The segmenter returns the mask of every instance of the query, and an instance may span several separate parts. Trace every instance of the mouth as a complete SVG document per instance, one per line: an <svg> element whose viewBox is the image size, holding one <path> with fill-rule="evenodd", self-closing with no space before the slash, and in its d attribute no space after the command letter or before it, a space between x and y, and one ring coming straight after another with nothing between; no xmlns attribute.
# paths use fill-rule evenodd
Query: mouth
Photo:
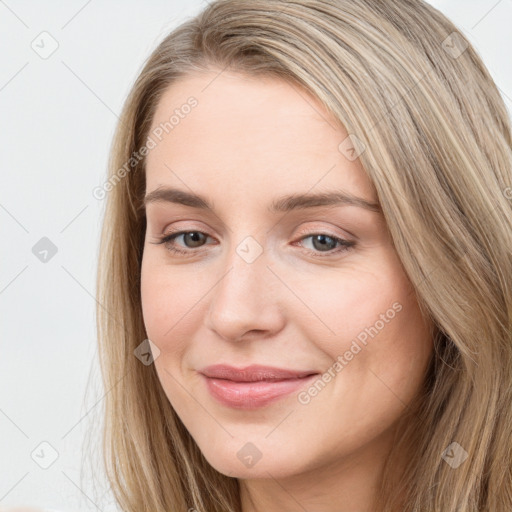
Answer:
<svg viewBox="0 0 512 512"><path fill-rule="evenodd" d="M303 378L319 373L313 370L294 370L254 364L244 368L238 368L223 364L218 364L203 368L199 372L210 378L228 380L236 382L250 382L267 381L271 382L278 381Z"/></svg>
<svg viewBox="0 0 512 512"><path fill-rule="evenodd" d="M225 406L238 409L256 409L267 405L290 394L311 383L319 373L312 371L300 371L255 365L241 369L236 368L225 365L216 365L202 369L200 373L204 379L208 390L212 397Z"/></svg>

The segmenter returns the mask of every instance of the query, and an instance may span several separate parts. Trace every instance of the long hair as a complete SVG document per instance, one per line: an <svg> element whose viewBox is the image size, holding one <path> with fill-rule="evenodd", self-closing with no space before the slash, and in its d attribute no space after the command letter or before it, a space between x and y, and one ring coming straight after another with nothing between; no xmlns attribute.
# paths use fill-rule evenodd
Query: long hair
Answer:
<svg viewBox="0 0 512 512"><path fill-rule="evenodd" d="M155 139L149 131L158 102L169 85L190 73L208 69L230 70L254 76L277 77L312 93L356 141L361 163L374 186L396 250L417 295L421 312L435 324L434 353L421 392L403 415L381 484L379 503L385 512L400 510L407 512L509 512L512 508L512 152L510 118L495 83L472 45L443 14L422 0L216 0L167 35L146 60L124 104L111 149L108 180L101 189L106 201L98 260L97 289L97 329L104 394L103 463L116 500L125 512L164 512L193 509L202 512L241 512L239 480L217 472L206 460L165 396L153 365L144 365L133 353L147 337L142 319L140 273L146 224L142 200L145 190L145 157ZM397 475L395 455L407 452L406 470Z"/></svg>

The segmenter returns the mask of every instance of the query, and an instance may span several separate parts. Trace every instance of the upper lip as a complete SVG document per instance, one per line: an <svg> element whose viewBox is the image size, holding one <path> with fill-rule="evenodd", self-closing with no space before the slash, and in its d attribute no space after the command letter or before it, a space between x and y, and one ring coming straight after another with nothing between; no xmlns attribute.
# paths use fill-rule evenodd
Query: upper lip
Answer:
<svg viewBox="0 0 512 512"><path fill-rule="evenodd" d="M204 368L198 371L209 378L217 378L240 382L250 382L266 380L279 380L301 378L318 373L313 370L294 370L254 364L243 368L238 368L223 364L216 364Z"/></svg>

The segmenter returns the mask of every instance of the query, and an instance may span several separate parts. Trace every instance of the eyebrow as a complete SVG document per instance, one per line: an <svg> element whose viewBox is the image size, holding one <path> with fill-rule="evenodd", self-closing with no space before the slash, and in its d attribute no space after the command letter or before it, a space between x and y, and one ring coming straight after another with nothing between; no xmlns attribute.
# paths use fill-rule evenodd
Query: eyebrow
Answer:
<svg viewBox="0 0 512 512"><path fill-rule="evenodd" d="M324 206L336 206L347 205L359 207L373 212L380 213L383 211L378 203L374 203L344 191L333 191L333 192L294 194L281 197L274 200L268 207L268 211L272 213L286 212ZM163 202L168 202L211 211L214 211L214 205L205 197L198 194L187 192L176 188L160 187L145 195L143 203L144 208L150 203Z"/></svg>

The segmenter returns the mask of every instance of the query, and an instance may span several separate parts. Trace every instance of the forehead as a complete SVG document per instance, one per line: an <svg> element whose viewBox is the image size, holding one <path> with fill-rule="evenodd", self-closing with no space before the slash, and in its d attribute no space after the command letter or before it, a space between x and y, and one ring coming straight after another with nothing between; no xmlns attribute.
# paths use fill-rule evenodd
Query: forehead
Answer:
<svg viewBox="0 0 512 512"><path fill-rule="evenodd" d="M161 138L147 156L147 191L165 184L182 185L195 189L205 183L225 189L239 187L247 194L252 192L267 197L269 192L277 189L283 193L304 192L318 186L324 190L330 187L342 188L370 200L375 200L374 188L358 160L350 161L339 149L339 145L348 135L344 128L323 106L319 101L303 88L277 78L252 77L232 72L211 70L182 77L165 91L158 105L152 122L151 133L160 128ZM197 102L193 108L184 107L191 97Z"/></svg>

